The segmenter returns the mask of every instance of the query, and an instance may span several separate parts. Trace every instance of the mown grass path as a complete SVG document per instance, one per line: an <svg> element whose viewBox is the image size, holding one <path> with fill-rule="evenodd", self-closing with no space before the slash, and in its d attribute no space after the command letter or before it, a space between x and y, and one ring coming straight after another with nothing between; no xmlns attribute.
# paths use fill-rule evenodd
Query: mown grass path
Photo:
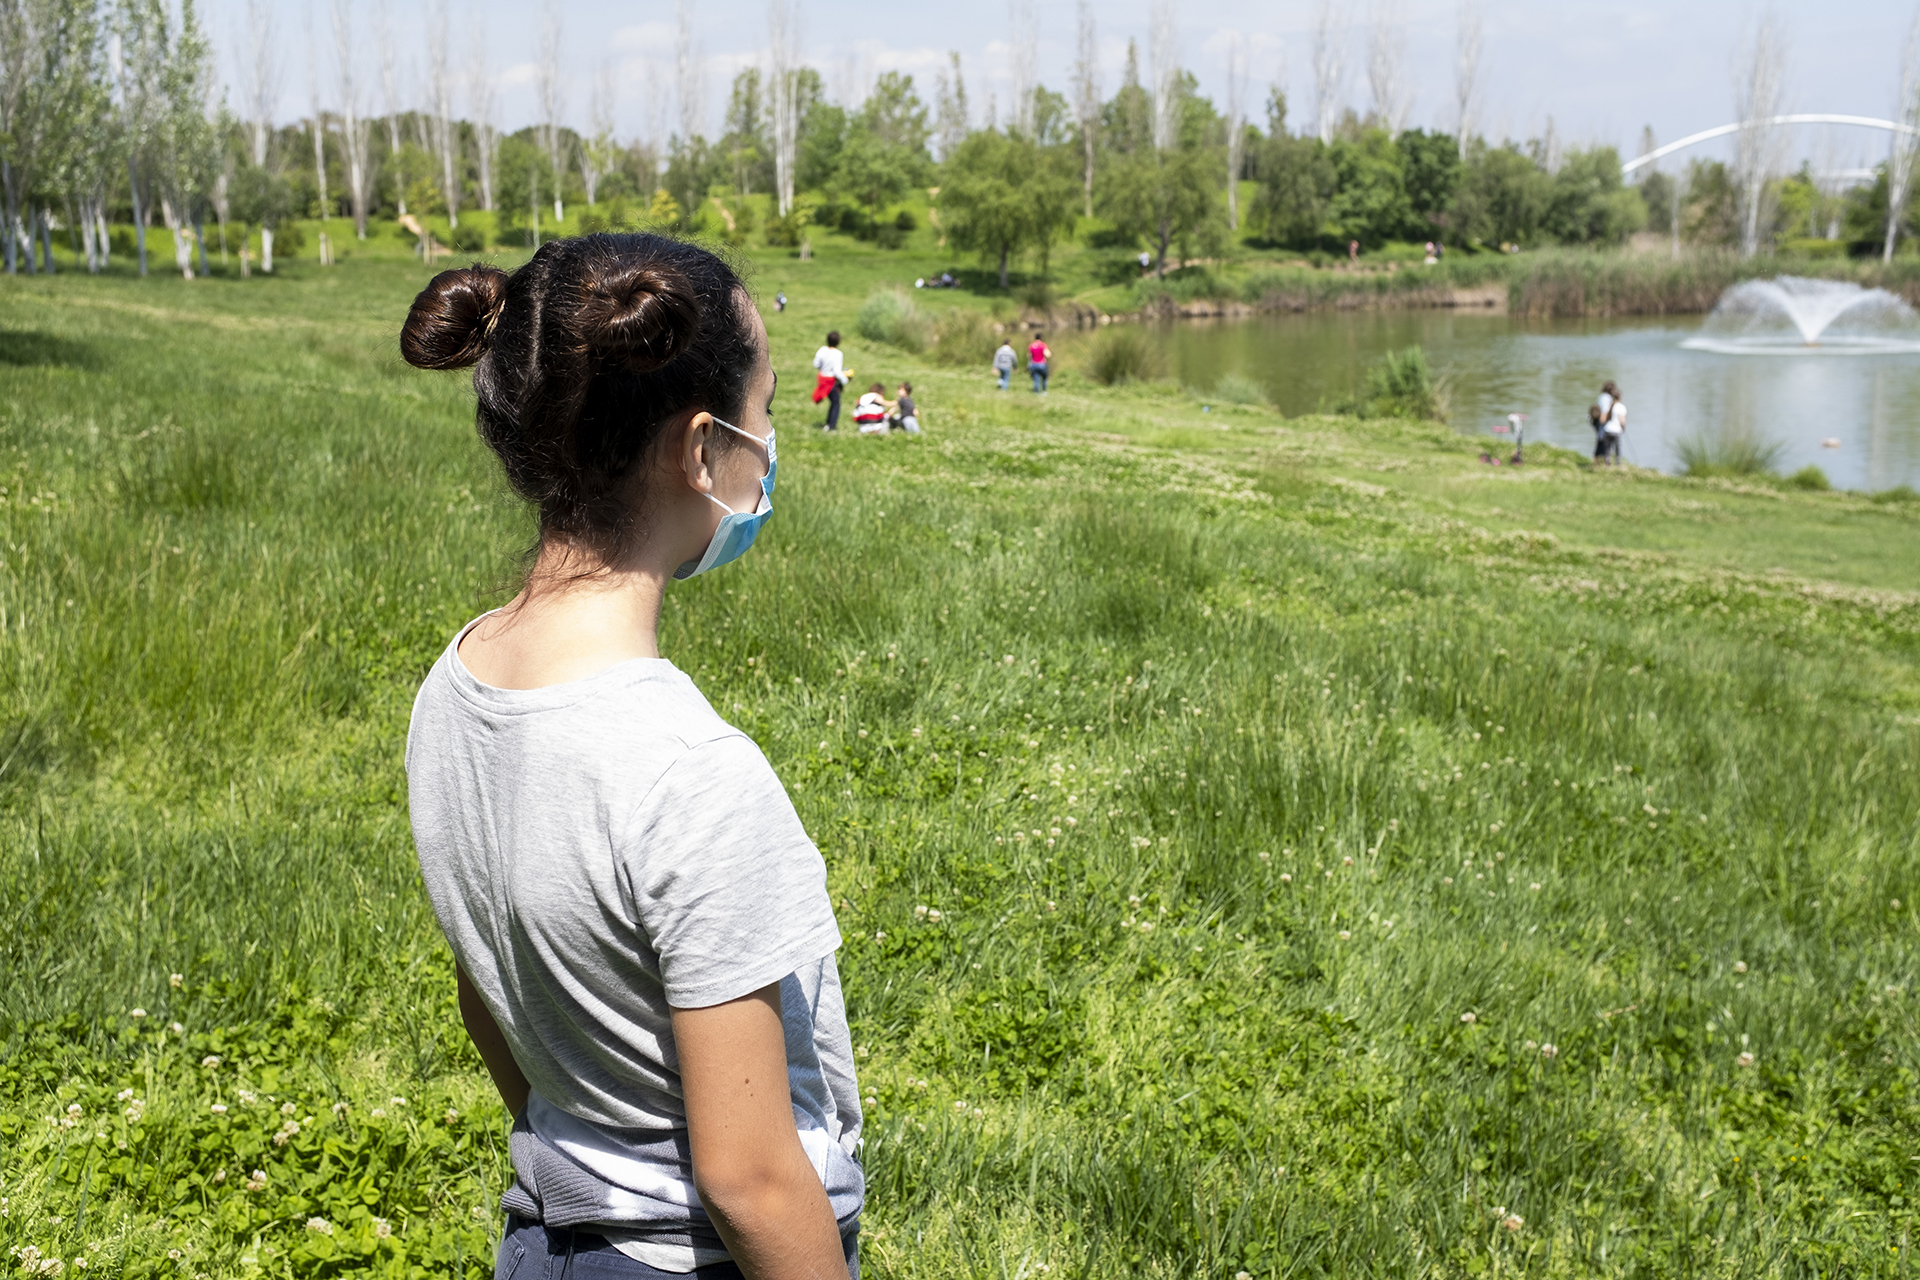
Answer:
<svg viewBox="0 0 1920 1280"><path fill-rule="evenodd" d="M819 328L847 321L867 285L854 269L771 320L782 378L780 514L748 559L671 594L662 645L770 755L826 856L847 942L842 957L869 1103L868 1275L1906 1275L1916 1143L1914 968L1920 520L1909 506L1578 469L1566 454L1495 472L1445 429L1212 408L1170 387L1102 392L1064 372L1044 400L849 340L861 377L915 378L925 438L820 438L802 391ZM179 1276L486 1273L505 1168L503 1119L456 1021L449 966L412 866L399 753L414 685L458 624L498 599L528 533L473 436L465 380L405 370L392 343L420 270L371 262L269 282L8 280L0 294L0 883L0 1239L30 1271Z"/></svg>

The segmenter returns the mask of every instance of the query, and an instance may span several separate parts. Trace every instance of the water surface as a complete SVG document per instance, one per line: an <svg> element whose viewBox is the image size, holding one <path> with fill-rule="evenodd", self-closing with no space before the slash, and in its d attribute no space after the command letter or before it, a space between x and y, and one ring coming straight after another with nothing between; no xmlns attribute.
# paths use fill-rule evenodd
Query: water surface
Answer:
<svg viewBox="0 0 1920 1280"><path fill-rule="evenodd" d="M1816 463L1838 487L1875 490L1905 483L1920 487L1920 354L1857 354L1838 348L1818 354L1728 354L1682 346L1700 332L1701 318L1535 321L1448 310L1316 313L1166 324L1158 330L1169 350L1171 370L1183 383L1204 390L1225 373L1240 372L1262 383L1283 413L1301 414L1360 387L1364 367L1389 350L1419 343L1449 379L1454 426L1492 440L1489 429L1512 412L1527 414L1527 437L1590 452L1593 439L1586 413L1604 380L1617 381L1630 411L1625 456L1638 465L1678 471L1676 443L1698 435L1742 432L1782 444L1778 467L1787 472ZM1821 447L1827 437L1840 440L1837 450Z"/></svg>

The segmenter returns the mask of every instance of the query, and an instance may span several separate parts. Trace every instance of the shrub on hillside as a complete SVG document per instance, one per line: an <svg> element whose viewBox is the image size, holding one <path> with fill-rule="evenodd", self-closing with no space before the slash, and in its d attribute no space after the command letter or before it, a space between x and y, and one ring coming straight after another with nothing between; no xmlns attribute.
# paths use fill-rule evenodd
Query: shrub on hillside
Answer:
<svg viewBox="0 0 1920 1280"><path fill-rule="evenodd" d="M1090 345L1087 357L1087 373L1095 382L1110 386L1136 381L1150 381L1163 376L1165 369L1164 352L1148 333L1137 325L1114 325L1100 331Z"/></svg>
<svg viewBox="0 0 1920 1280"><path fill-rule="evenodd" d="M1819 466L1810 464L1787 477L1787 483L1794 488L1812 491L1826 491L1832 488L1830 480Z"/></svg>
<svg viewBox="0 0 1920 1280"><path fill-rule="evenodd" d="M1225 403L1248 405L1265 405L1269 403L1269 397L1265 387L1256 380L1241 373L1227 373L1216 379L1212 393L1215 400Z"/></svg>
<svg viewBox="0 0 1920 1280"><path fill-rule="evenodd" d="M1772 474L1785 445L1781 442L1761 439L1746 431L1730 430L1718 435L1698 435L1681 440L1674 446L1684 474L1693 477L1752 477Z"/></svg>
<svg viewBox="0 0 1920 1280"><path fill-rule="evenodd" d="M1415 345L1399 351L1390 351L1367 371L1368 409L1372 416L1398 417L1422 420L1445 420L1449 409L1445 380L1433 372L1422 347Z"/></svg>
<svg viewBox="0 0 1920 1280"><path fill-rule="evenodd" d="M959 308L947 312L934 321L932 355L938 363L957 366L988 364L1000 340L989 317L978 311L967 308Z"/></svg>
<svg viewBox="0 0 1920 1280"><path fill-rule="evenodd" d="M919 311L913 300L903 291L895 288L877 290L869 295L856 317L856 330L864 337L915 352L924 350L933 339L933 327L929 319Z"/></svg>

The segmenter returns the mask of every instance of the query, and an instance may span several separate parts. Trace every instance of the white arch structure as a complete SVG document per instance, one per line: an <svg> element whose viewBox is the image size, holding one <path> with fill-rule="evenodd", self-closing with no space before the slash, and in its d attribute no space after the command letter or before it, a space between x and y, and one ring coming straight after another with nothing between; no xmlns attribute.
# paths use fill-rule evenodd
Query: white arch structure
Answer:
<svg viewBox="0 0 1920 1280"><path fill-rule="evenodd" d="M1771 125L1826 124L1875 128L1895 133L1916 134L1920 131L1898 122L1877 118L1843 114L1788 114L1774 116L1758 123ZM1693 134L1626 162L1622 166L1623 174L1652 163L1672 153L1699 143L1736 133L1748 126L1747 122L1737 122Z"/></svg>

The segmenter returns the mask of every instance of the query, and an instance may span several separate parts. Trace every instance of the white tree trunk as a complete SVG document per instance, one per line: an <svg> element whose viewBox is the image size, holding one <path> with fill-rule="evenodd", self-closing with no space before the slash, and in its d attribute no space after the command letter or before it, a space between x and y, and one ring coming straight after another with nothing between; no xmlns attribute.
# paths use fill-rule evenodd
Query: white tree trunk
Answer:
<svg viewBox="0 0 1920 1280"><path fill-rule="evenodd" d="M797 128L795 92L797 25L796 0L769 0L770 66L769 88L771 103L777 211L780 217L785 218L793 208Z"/></svg>
<svg viewBox="0 0 1920 1280"><path fill-rule="evenodd" d="M160 200L160 210L163 222L172 235L176 265L185 280L192 281L194 277L191 259L191 233L185 229L171 198L163 193Z"/></svg>
<svg viewBox="0 0 1920 1280"><path fill-rule="evenodd" d="M1179 142L1179 104L1177 97L1179 78L1179 40L1172 0L1154 0L1151 15L1149 47L1153 88L1152 140L1155 148L1163 151L1173 149Z"/></svg>
<svg viewBox="0 0 1920 1280"><path fill-rule="evenodd" d="M272 228L263 225L261 229L261 271L266 274L271 274L273 270L273 245L274 233Z"/></svg>
<svg viewBox="0 0 1920 1280"><path fill-rule="evenodd" d="M1316 27L1313 60L1316 96L1316 127L1322 144L1331 144L1338 104L1343 87L1345 67L1343 48L1344 32L1336 27L1331 0L1322 0Z"/></svg>
<svg viewBox="0 0 1920 1280"><path fill-rule="evenodd" d="M1458 153L1463 160L1467 153L1468 141L1475 124L1474 110L1478 86L1478 71L1481 48L1481 20L1474 0L1461 0L1458 12L1455 97L1457 110L1456 121Z"/></svg>

